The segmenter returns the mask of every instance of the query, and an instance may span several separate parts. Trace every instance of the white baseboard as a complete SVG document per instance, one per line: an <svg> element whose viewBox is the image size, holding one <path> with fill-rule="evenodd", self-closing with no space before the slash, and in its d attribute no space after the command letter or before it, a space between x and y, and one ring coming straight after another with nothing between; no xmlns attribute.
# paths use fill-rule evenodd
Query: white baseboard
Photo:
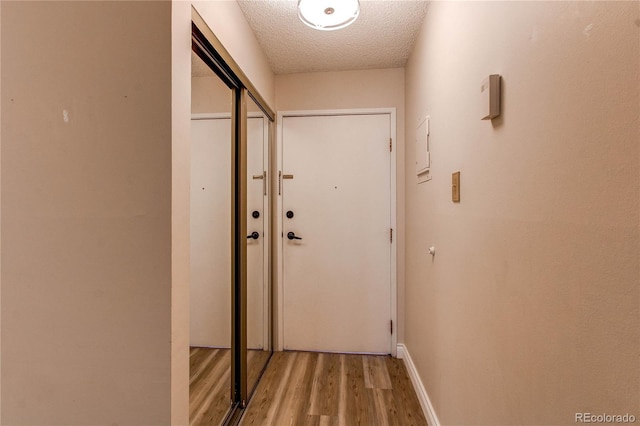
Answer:
<svg viewBox="0 0 640 426"><path fill-rule="evenodd" d="M414 363L407 348L404 344L397 344L397 358L403 359L405 365L423 411L429 426L440 426L440 423L422 382L421 381Z"/></svg>

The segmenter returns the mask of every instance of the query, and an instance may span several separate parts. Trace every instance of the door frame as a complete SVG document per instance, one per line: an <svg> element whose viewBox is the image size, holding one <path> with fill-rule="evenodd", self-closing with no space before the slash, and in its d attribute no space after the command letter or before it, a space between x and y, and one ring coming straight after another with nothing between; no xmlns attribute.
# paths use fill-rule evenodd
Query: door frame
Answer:
<svg viewBox="0 0 640 426"><path fill-rule="evenodd" d="M390 312L393 323L393 330L390 341L390 353L393 357L397 357L397 334L398 330L397 311L397 176L397 135L396 108L372 108L366 109L303 110L285 111L277 111L276 165L277 175L274 173L275 187L274 196L277 200L274 218L275 229L274 236L280 235L280 238L276 238L276 254L274 261L276 266L275 295L274 299L275 321L274 351L284 351L284 312L283 251L284 247L283 232L283 217L282 194L280 190L281 180L281 175L287 172L282 168L283 158L283 119L289 117L336 116L367 115L389 115L390 121L390 131L393 148L390 153L390 218L393 231L393 238L391 243L390 274Z"/></svg>

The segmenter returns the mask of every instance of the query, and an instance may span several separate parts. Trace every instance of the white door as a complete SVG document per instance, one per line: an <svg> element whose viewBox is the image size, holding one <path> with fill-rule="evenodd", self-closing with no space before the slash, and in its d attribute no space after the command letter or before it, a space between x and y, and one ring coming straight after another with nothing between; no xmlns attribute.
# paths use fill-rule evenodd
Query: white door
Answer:
<svg viewBox="0 0 640 426"><path fill-rule="evenodd" d="M282 163L283 297L283 341L285 349L342 352L391 353L391 246L390 239L391 217L391 157L389 148L391 133L391 118L389 114L287 117L282 118Z"/></svg>
<svg viewBox="0 0 640 426"><path fill-rule="evenodd" d="M264 246L268 240L266 221L268 216L266 162L268 145L267 141L268 123L264 117L249 117L247 121L247 142L248 146L247 161L248 184L247 193L247 204L248 208L247 231L251 238L247 238L247 344L249 349L265 349L265 327L268 327L265 316L265 301L267 301L265 287L266 280L265 255L268 248Z"/></svg>
<svg viewBox="0 0 640 426"><path fill-rule="evenodd" d="M191 261L190 296L190 346L230 348L231 338L231 157L231 122L229 118L218 119L195 119L191 121L191 245L190 255Z"/></svg>
<svg viewBox="0 0 640 426"><path fill-rule="evenodd" d="M229 348L231 339L231 135L231 121L228 117L213 118L204 117L192 120L191 176L191 249L190 322L190 346ZM268 216L266 205L265 161L268 148L267 123L263 117L251 117L247 121L248 165L248 215L247 228L250 235L256 231L257 238L247 238L247 328L248 348L253 349L264 349L268 324L265 320L267 298L265 288L267 269L265 260L267 235L265 221ZM253 212L258 212L259 217L253 217Z"/></svg>

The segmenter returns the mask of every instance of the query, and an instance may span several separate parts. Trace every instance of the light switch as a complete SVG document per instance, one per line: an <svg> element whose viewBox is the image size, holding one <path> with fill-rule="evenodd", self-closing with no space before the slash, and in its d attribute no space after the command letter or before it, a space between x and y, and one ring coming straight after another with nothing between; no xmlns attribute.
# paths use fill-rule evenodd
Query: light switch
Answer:
<svg viewBox="0 0 640 426"><path fill-rule="evenodd" d="M452 173L452 201L455 202L460 202L460 171Z"/></svg>

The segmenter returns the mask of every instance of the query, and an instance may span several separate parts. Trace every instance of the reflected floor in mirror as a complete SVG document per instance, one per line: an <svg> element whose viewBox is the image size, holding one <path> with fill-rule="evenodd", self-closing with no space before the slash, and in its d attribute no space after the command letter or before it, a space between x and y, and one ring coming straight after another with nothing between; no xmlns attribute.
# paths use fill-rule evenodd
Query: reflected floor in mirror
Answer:
<svg viewBox="0 0 640 426"><path fill-rule="evenodd" d="M190 407L189 411L190 425L194 426L199 425L215 426L222 423L231 405L230 400L230 362L231 358L230 349L190 347ZM262 350L249 350L247 357L249 383L255 383L259 376L268 358L270 353Z"/></svg>
<svg viewBox="0 0 640 426"><path fill-rule="evenodd" d="M274 352L240 423L241 426L256 425L268 426L273 425L371 425L426 426L427 422L402 360L386 356L357 355L298 352Z"/></svg>

